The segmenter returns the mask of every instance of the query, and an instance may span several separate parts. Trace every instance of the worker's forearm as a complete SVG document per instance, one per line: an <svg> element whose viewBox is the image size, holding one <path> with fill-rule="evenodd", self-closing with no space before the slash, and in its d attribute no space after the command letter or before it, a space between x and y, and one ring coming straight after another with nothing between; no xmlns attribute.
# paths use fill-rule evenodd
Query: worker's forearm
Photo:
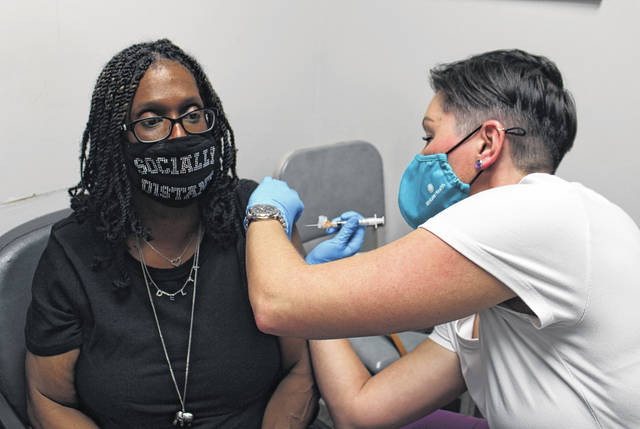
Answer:
<svg viewBox="0 0 640 429"><path fill-rule="evenodd" d="M358 403L365 403L358 398L362 388L371 377L369 373L356 354L348 340L344 339L337 340L313 340L309 342L315 376L321 395L328 404L332 417L338 427L350 427L354 421L359 420L361 412L367 412L358 408Z"/></svg>
<svg viewBox="0 0 640 429"><path fill-rule="evenodd" d="M281 330L283 325L290 323L286 319L290 309L295 307L297 295L301 293L300 288L304 284L297 271L307 265L290 242L278 221L272 220L251 222L247 232L246 258L247 264L247 274L249 289L249 295L258 327L265 332L278 335L289 335Z"/></svg>

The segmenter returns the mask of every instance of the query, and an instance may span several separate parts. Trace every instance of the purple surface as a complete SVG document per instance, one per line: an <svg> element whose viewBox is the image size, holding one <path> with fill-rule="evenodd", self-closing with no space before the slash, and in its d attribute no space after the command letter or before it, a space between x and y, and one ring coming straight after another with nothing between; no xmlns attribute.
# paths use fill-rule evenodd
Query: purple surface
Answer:
<svg viewBox="0 0 640 429"><path fill-rule="evenodd" d="M438 410L417 421L403 427L400 429L488 429L489 427L487 421L483 419L464 415L444 410Z"/></svg>

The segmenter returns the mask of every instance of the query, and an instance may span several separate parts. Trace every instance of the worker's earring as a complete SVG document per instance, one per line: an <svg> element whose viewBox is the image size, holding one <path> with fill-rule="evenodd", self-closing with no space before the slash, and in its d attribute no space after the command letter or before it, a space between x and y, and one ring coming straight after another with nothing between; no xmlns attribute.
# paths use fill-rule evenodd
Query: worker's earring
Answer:
<svg viewBox="0 0 640 429"><path fill-rule="evenodd" d="M481 159L478 159L475 164L475 167L478 169L482 169L482 166L483 164Z"/></svg>

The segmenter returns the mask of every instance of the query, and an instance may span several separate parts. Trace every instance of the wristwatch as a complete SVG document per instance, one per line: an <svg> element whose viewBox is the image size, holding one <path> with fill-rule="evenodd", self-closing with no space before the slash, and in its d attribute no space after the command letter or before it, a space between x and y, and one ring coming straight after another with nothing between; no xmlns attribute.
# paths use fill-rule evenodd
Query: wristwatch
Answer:
<svg viewBox="0 0 640 429"><path fill-rule="evenodd" d="M286 232L287 230L287 225L286 221L281 212L278 208L272 205L266 204L256 204L249 207L246 214L244 221L244 226L246 230L250 223L255 220L264 220L275 219L279 221Z"/></svg>

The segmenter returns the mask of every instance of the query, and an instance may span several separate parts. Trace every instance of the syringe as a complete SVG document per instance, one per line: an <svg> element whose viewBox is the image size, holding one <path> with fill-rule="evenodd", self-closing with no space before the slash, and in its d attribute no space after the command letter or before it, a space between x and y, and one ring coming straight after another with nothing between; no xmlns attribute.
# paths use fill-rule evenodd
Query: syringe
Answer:
<svg viewBox="0 0 640 429"><path fill-rule="evenodd" d="M346 223L346 221L341 221L331 222L326 215L319 215L317 224L304 225L310 227L315 227L319 229L327 229L332 227L336 227L342 225ZM376 214L372 217L364 218L359 220L359 225L366 226L373 226L376 230L380 226L384 225L385 221L384 216L378 218Z"/></svg>

